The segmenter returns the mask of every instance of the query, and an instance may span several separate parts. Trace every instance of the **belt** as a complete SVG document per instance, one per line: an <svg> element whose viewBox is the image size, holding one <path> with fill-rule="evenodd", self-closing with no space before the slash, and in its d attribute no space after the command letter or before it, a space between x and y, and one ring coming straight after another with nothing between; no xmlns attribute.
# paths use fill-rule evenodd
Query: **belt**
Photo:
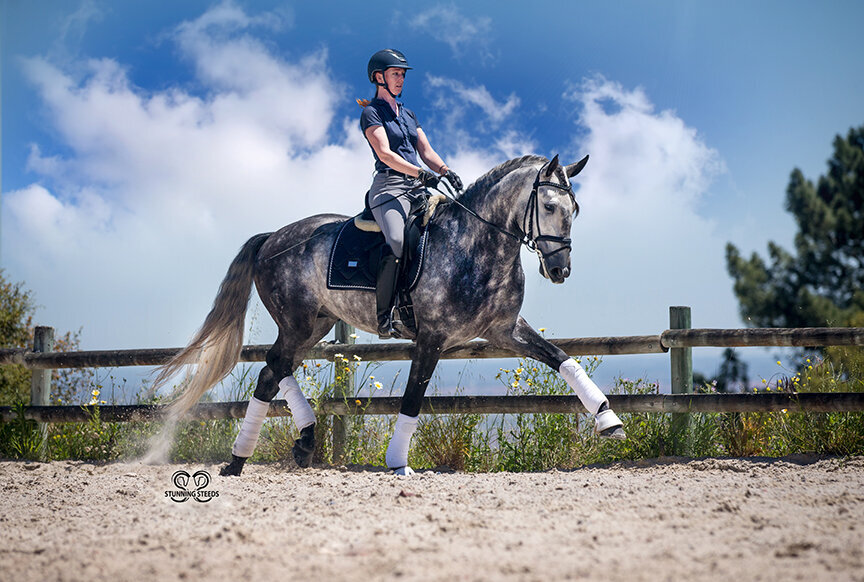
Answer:
<svg viewBox="0 0 864 582"><path fill-rule="evenodd" d="M415 180L417 177L410 176L402 172L392 169L387 169L385 170L379 170L378 174L379 173L383 173L388 175L397 176L407 179Z"/></svg>

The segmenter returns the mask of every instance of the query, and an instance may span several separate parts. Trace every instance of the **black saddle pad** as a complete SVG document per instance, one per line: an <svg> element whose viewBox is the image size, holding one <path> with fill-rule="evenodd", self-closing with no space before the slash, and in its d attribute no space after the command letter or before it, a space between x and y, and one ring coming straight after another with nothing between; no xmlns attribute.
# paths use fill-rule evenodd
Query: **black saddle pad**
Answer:
<svg viewBox="0 0 864 582"><path fill-rule="evenodd" d="M375 291L378 265L382 249L386 242L382 233L362 231L355 226L352 218L342 225L331 250L327 278L327 284L329 289ZM416 240L414 252L410 253L413 257L407 269L403 270L400 288L409 290L413 289L419 279L423 267L428 229L424 229L421 235L416 237L406 236L405 241Z"/></svg>

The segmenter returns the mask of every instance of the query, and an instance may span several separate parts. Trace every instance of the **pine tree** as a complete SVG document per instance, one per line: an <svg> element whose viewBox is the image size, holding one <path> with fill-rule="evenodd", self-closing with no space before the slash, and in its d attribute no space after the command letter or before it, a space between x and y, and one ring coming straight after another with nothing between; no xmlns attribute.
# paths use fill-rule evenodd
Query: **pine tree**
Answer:
<svg viewBox="0 0 864 582"><path fill-rule="evenodd" d="M748 261L742 258L737 248L730 242L726 248L727 269L735 281L734 290L739 302L741 316L748 324L765 327L801 327L848 326L864 312L864 126L851 129L845 139L839 135L835 137L833 157L828 161L828 171L815 185L797 168L792 171L786 194L786 210L794 215L798 228L794 243L796 254L791 254L772 241L768 246L770 265L754 252Z"/></svg>

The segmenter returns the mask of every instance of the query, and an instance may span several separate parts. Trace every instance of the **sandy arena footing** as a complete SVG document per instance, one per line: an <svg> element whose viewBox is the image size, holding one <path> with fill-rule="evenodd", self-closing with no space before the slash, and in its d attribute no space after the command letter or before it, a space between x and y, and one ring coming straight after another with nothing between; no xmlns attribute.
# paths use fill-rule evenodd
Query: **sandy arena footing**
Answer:
<svg viewBox="0 0 864 582"><path fill-rule="evenodd" d="M178 465L0 462L0 578L19 582L53 580L206 580L210 582L246 580L622 580L755 580L864 580L864 456L844 459L802 457L786 459L671 459L538 473L475 474L423 472L411 477L397 477L373 468L315 468L302 470L280 465L248 465L241 478L219 478L217 466Z"/></svg>

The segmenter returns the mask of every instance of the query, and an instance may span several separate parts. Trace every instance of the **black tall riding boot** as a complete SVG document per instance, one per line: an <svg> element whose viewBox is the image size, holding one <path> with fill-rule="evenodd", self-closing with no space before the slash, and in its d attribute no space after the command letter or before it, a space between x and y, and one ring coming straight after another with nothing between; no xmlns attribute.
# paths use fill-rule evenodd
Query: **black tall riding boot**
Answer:
<svg viewBox="0 0 864 582"><path fill-rule="evenodd" d="M393 337L399 337L398 331L393 326L392 312L398 280L400 261L390 252L385 252L379 262L376 287L378 334L380 339L387 339Z"/></svg>

